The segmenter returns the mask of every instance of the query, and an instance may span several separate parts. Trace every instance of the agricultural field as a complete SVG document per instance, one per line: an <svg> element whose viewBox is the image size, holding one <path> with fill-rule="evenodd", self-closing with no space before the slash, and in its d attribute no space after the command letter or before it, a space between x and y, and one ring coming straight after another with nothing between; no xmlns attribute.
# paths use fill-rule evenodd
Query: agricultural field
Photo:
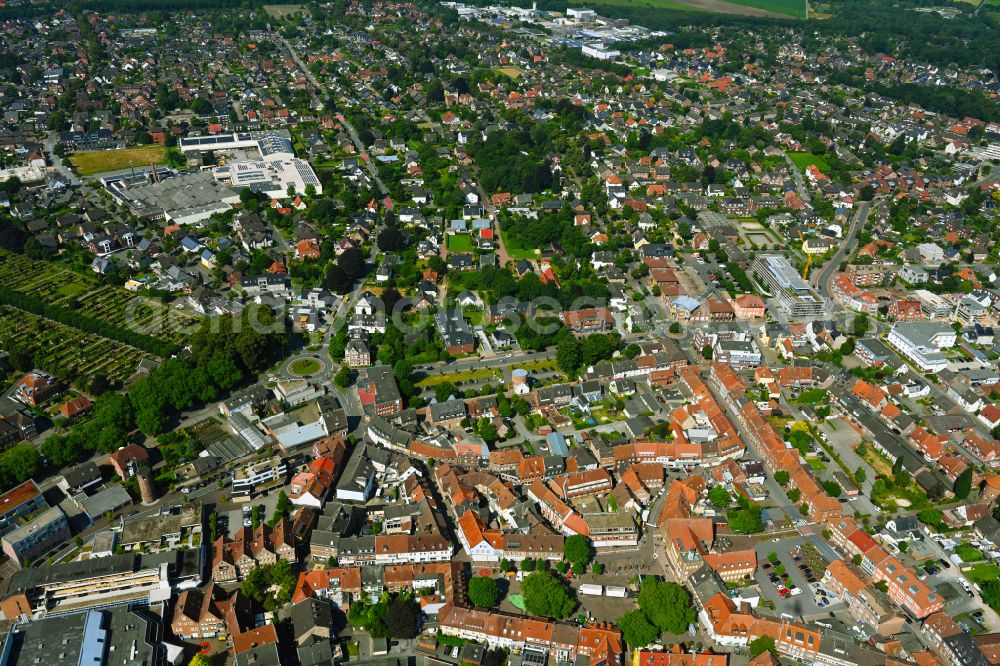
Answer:
<svg viewBox="0 0 1000 666"><path fill-rule="evenodd" d="M151 356L139 350L96 335L91 334L6 306L0 306L0 341L23 345L32 348L37 366L64 377L88 377L94 375L102 375L112 382L121 381L131 376L140 360Z"/></svg>
<svg viewBox="0 0 1000 666"><path fill-rule="evenodd" d="M804 171L808 167L814 165L822 171L828 171L830 167L827 161L822 156L818 156L808 152L790 152L788 155L797 168Z"/></svg>
<svg viewBox="0 0 1000 666"><path fill-rule="evenodd" d="M573 0L572 5L584 5L601 13L601 6L627 7L631 9L640 8L659 10L704 11L745 15L802 18L806 16L806 0L635 0L601 0L596 4Z"/></svg>
<svg viewBox="0 0 1000 666"><path fill-rule="evenodd" d="M168 163L168 151L166 147L159 145L147 145L123 149L100 151L93 151L76 153L69 157L69 161L80 175L89 175L111 171L127 169L131 166L138 168L147 167L152 164L162 165Z"/></svg>
<svg viewBox="0 0 1000 666"><path fill-rule="evenodd" d="M0 283L7 288L32 296L49 304L75 309L88 316L122 328L172 342L182 342L201 320L192 315L172 308L120 288L102 284L97 281L58 264L33 260L23 255L0 252Z"/></svg>

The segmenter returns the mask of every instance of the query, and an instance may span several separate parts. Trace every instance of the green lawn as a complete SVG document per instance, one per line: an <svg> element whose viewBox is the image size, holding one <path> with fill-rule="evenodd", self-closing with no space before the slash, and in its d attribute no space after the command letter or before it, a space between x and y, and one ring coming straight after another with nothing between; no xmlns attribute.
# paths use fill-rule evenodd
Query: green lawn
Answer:
<svg viewBox="0 0 1000 666"><path fill-rule="evenodd" d="M449 252L464 253L468 253L473 252L475 248L471 236L467 234L455 234L447 237L447 247Z"/></svg>
<svg viewBox="0 0 1000 666"><path fill-rule="evenodd" d="M312 359L298 359L291 364L290 371L293 373L299 375L307 375L314 374L320 370L321 366L319 361Z"/></svg>
<svg viewBox="0 0 1000 666"><path fill-rule="evenodd" d="M811 457L806 459L807 462L811 468L815 471L823 471L827 469L826 465L818 458Z"/></svg>
<svg viewBox="0 0 1000 666"><path fill-rule="evenodd" d="M801 170L805 170L808 166L815 165L822 171L827 172L830 168L828 163L824 157L815 155L809 152L790 152L788 154L793 163Z"/></svg>
<svg viewBox="0 0 1000 666"><path fill-rule="evenodd" d="M62 285L57 289L57 293L63 296L71 297L88 289L87 285L75 282Z"/></svg>
<svg viewBox="0 0 1000 666"><path fill-rule="evenodd" d="M966 543L960 543L955 549L956 554L965 562L974 562L984 560L985 558L981 551Z"/></svg>
<svg viewBox="0 0 1000 666"><path fill-rule="evenodd" d="M977 563L966 573L967 578L974 583L981 584L986 581L1000 578L1000 566L988 563Z"/></svg>
<svg viewBox="0 0 1000 666"><path fill-rule="evenodd" d="M514 259L533 259L537 256L534 248L528 248L522 247L515 242L508 236L504 236L501 232L501 236L506 250L509 256Z"/></svg>

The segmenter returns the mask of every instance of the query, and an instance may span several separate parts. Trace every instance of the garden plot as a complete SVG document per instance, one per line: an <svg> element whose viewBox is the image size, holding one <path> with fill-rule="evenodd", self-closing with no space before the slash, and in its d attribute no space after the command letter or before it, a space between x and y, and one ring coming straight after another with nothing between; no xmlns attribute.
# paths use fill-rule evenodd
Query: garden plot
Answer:
<svg viewBox="0 0 1000 666"><path fill-rule="evenodd" d="M121 381L131 376L140 360L151 356L131 347L8 307L0 307L0 341L23 345L32 349L35 356L37 366L61 376L72 377L88 377L94 375L103 375L113 382Z"/></svg>
<svg viewBox="0 0 1000 666"><path fill-rule="evenodd" d="M199 321L194 315L171 308L156 301L110 285L105 285L57 264L33 260L23 255L0 253L0 282L8 288L34 297L47 303L76 310L92 318L139 333L174 342L182 342Z"/></svg>

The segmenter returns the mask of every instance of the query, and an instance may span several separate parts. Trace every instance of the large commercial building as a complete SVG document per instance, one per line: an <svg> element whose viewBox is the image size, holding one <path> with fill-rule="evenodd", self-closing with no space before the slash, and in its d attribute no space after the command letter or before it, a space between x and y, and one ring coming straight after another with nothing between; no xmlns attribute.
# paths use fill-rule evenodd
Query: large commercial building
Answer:
<svg viewBox="0 0 1000 666"><path fill-rule="evenodd" d="M936 373L947 368L947 358L940 350L956 345L957 334L952 328L944 324L931 322L896 323L891 329L887 342L902 355L925 373Z"/></svg>
<svg viewBox="0 0 1000 666"><path fill-rule="evenodd" d="M227 159L217 161L221 166L214 167L211 172L214 179L235 189L249 188L275 199L281 199L291 196L288 191L303 194L307 186L312 186L317 194L322 194L322 185L309 163L304 160L295 158L290 135L287 131L262 131L191 137L182 139L179 146L183 153L216 152L227 153Z"/></svg>
<svg viewBox="0 0 1000 666"><path fill-rule="evenodd" d="M239 191L245 187L274 199L285 199L304 192L310 185L317 195L322 193L322 185L309 163L295 157L290 136L287 131L269 131L190 137L181 140L180 149L189 156L203 152L221 153L217 157L218 166L198 171L177 173L162 167L143 169L132 175L116 175L102 179L102 183L111 195L138 217L163 220L180 225L193 224L230 210L239 202Z"/></svg>
<svg viewBox="0 0 1000 666"><path fill-rule="evenodd" d="M755 275L769 287L780 308L791 318L816 318L823 314L824 302L820 295L805 281L783 256L774 254L762 254L754 260L751 267Z"/></svg>
<svg viewBox="0 0 1000 666"><path fill-rule="evenodd" d="M52 547L70 538L71 532L67 519L62 510L57 507L53 507L25 524L13 530L2 537L2 548L4 553L19 566L23 566L25 562L34 559Z"/></svg>
<svg viewBox="0 0 1000 666"><path fill-rule="evenodd" d="M234 470L231 495L234 501L242 501L253 497L261 493L284 484L287 473L287 466L284 460L277 456L254 463L248 464L243 467Z"/></svg>
<svg viewBox="0 0 1000 666"><path fill-rule="evenodd" d="M193 172L149 182L144 179L135 182L130 179L105 180L105 187L114 198L124 205L136 216L151 219L160 219L180 225L192 224L209 218L213 214L226 212L239 202L239 192L219 182L208 172Z"/></svg>
<svg viewBox="0 0 1000 666"><path fill-rule="evenodd" d="M0 535L5 534L17 528L20 523L19 519L48 508L48 505L36 483L30 479L0 496Z"/></svg>
<svg viewBox="0 0 1000 666"><path fill-rule="evenodd" d="M199 583L202 565L199 549L140 555L123 554L20 570L11 577L6 596L0 602L0 609L5 619L23 621L40 619L51 613L105 607L127 603L144 604L156 603L170 598L172 589L181 589Z"/></svg>
<svg viewBox="0 0 1000 666"><path fill-rule="evenodd" d="M44 664L86 664L90 666L102 666L114 664L141 664L145 666L158 666L175 662L182 654L182 647L163 642L162 616L150 609L142 608L118 607L104 610L87 610L27 624L15 625L4 638L0 661L3 666L14 666Z"/></svg>

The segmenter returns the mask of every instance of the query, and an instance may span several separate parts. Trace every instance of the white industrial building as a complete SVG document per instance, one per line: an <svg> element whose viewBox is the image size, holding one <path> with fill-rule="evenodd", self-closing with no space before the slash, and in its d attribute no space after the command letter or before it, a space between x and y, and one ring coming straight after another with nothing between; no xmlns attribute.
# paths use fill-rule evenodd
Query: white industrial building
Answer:
<svg viewBox="0 0 1000 666"><path fill-rule="evenodd" d="M205 152L225 154L226 159L217 159L218 166L211 168L213 177L219 182L236 189L248 188L276 199L289 197L289 186L293 186L293 193L302 194L310 184L318 194L322 194L322 186L314 171L307 161L295 157L290 135L286 130L244 132L183 138L179 144L180 150L186 154Z"/></svg>
<svg viewBox="0 0 1000 666"><path fill-rule="evenodd" d="M887 342L902 355L926 373L936 373L947 368L947 358L940 350L956 345L957 333L947 325L931 322L896 323L891 330Z"/></svg>

